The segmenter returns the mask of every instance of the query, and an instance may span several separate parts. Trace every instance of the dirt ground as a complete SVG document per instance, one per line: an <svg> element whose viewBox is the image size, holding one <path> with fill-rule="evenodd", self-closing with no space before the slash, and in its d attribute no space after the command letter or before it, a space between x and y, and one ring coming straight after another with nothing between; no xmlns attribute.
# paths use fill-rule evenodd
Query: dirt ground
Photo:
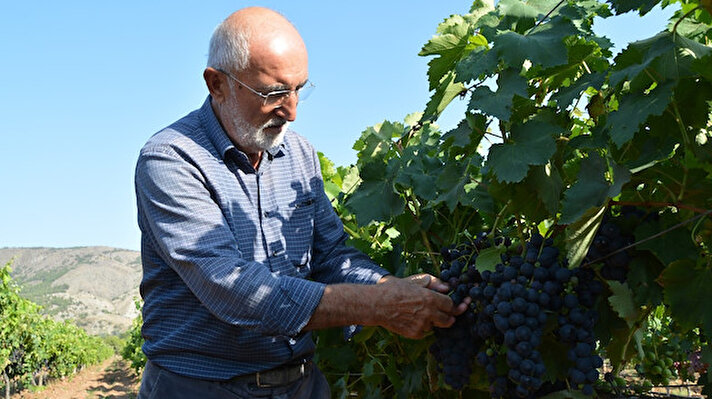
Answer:
<svg viewBox="0 0 712 399"><path fill-rule="evenodd" d="M87 368L73 377L62 380L51 381L41 392L31 392L26 390L12 396L13 399L136 399L140 381L129 367L128 363L119 357L114 357L101 364Z"/></svg>

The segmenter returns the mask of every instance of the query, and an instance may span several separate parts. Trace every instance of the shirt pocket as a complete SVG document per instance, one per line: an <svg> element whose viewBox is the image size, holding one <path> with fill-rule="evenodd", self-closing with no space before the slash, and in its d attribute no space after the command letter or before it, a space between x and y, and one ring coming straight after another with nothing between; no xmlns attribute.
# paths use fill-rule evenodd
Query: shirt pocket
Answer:
<svg viewBox="0 0 712 399"><path fill-rule="evenodd" d="M314 196L306 194L296 198L295 201L290 203L285 215L283 226L283 233L286 243L286 250L287 256L295 268L298 276L305 277L309 275L313 241L315 212L315 204L316 200Z"/></svg>

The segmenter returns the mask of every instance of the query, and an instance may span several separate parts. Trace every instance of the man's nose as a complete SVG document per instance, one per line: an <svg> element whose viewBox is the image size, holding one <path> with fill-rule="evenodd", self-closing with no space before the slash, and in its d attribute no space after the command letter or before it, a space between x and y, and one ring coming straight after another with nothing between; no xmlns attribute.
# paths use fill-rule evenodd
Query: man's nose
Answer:
<svg viewBox="0 0 712 399"><path fill-rule="evenodd" d="M294 92L287 97L279 107L275 109L277 115L286 120L290 122L294 121L296 119L298 100L298 94Z"/></svg>

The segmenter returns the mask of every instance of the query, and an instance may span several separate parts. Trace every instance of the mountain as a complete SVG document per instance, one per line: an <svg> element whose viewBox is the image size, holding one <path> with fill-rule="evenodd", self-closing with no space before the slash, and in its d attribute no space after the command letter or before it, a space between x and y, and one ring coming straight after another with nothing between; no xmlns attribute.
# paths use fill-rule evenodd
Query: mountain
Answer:
<svg viewBox="0 0 712 399"><path fill-rule="evenodd" d="M58 320L72 319L89 333L96 335L119 334L129 330L132 321L138 313L133 300L140 298L138 289L142 274L140 256L140 252L108 247L78 247L74 248L0 248L0 267L11 260L11 276L21 287L21 295L43 307L43 312Z"/></svg>

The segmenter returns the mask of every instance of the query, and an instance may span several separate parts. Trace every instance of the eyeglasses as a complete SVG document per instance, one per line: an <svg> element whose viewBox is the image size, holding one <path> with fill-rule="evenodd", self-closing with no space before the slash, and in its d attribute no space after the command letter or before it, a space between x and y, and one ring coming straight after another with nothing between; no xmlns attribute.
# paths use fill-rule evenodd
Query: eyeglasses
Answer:
<svg viewBox="0 0 712 399"><path fill-rule="evenodd" d="M263 98L263 106L273 106L277 108L281 107L286 100L294 93L298 102L306 100L312 92L315 86L307 80L303 86L293 90L292 89L278 90L272 91L265 93L256 90L244 83L228 72L220 69L216 69L237 82L259 97Z"/></svg>

